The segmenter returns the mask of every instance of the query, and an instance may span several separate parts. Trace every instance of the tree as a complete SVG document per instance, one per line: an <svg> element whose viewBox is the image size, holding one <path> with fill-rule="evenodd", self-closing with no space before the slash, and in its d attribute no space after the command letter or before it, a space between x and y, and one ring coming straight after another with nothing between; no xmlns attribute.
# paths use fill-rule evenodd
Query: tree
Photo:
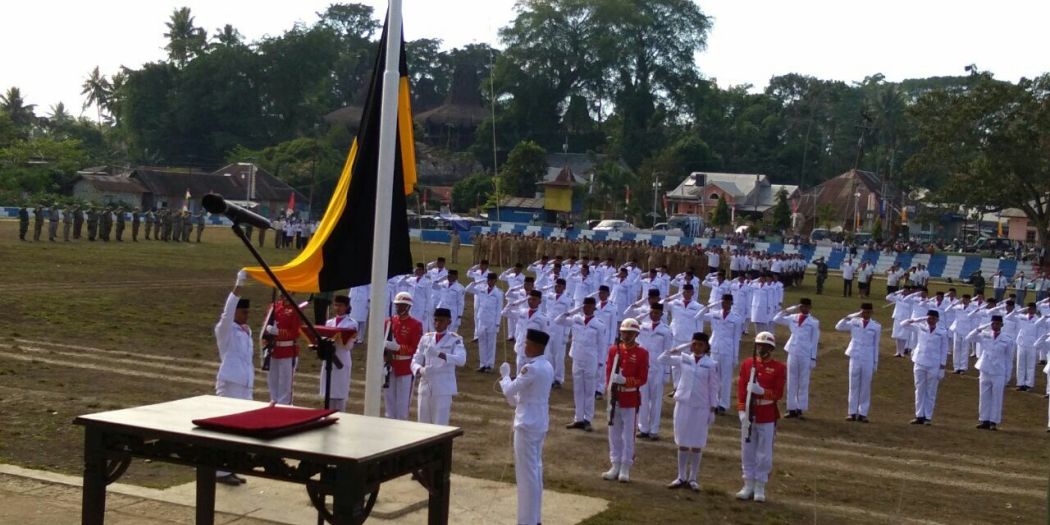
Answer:
<svg viewBox="0 0 1050 525"><path fill-rule="evenodd" d="M451 201L451 207L454 212L467 212L479 205L486 202L494 190L494 179L491 175L483 173L477 173L455 183L452 189Z"/></svg>
<svg viewBox="0 0 1050 525"><path fill-rule="evenodd" d="M500 190L502 194L520 197L534 197L536 190L536 183L541 180L547 169L546 151L536 143L531 141L522 141L510 153L500 172Z"/></svg>
<svg viewBox="0 0 1050 525"><path fill-rule="evenodd" d="M788 195L785 189L781 189L776 196L776 201L772 216L772 225L779 231L787 230L791 224L791 213L789 205L787 201Z"/></svg>
<svg viewBox="0 0 1050 525"><path fill-rule="evenodd" d="M719 198L711 220L711 224L718 228L721 228L730 224L731 216L729 208L725 200L721 198Z"/></svg>
<svg viewBox="0 0 1050 525"><path fill-rule="evenodd" d="M26 104L19 88L15 87L10 87L4 95L0 95L0 109L7 115L20 137L24 138L28 137L33 126L36 122L36 117L34 111L35 105L31 104Z"/></svg>
<svg viewBox="0 0 1050 525"><path fill-rule="evenodd" d="M226 24L221 28L216 29L213 39L217 45L225 47L233 47L243 45L243 35L235 28L230 24Z"/></svg>
<svg viewBox="0 0 1050 525"><path fill-rule="evenodd" d="M1020 208L1037 231L1039 243L1045 248L1050 244L1050 165L1046 161L1050 154L1050 73L1031 79L1022 78L1017 84L995 80L991 74L973 70L973 85L967 90L936 90L921 96L912 111L918 122L919 152L906 163L906 170L912 173L930 173L940 176L944 182L934 194L943 202L969 207L993 206L998 209Z"/></svg>
<svg viewBox="0 0 1050 525"><path fill-rule="evenodd" d="M179 68L185 67L186 63L204 52L207 46L207 35L203 29L194 25L194 18L189 7L182 7L173 11L169 21L165 23L169 31L163 34L170 42L164 47L168 52L170 60Z"/></svg>
<svg viewBox="0 0 1050 525"><path fill-rule="evenodd" d="M112 86L105 76L101 74L98 66L96 66L82 85L81 95L86 96L83 109L86 109L92 105L96 106L98 126L101 128L103 123L102 118L102 108L108 104L110 95L112 91Z"/></svg>

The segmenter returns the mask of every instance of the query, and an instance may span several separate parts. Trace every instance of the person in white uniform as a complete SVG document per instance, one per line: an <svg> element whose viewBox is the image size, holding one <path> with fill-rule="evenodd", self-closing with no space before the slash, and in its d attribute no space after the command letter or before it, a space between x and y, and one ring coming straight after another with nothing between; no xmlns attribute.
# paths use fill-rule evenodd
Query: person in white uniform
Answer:
<svg viewBox="0 0 1050 525"><path fill-rule="evenodd" d="M973 319L970 315L977 307L976 303L972 302L969 294L964 294L960 301L949 307L949 311L954 318L949 325L949 331L952 338L953 373L957 375L964 374L968 368L972 344L965 338L975 326Z"/></svg>
<svg viewBox="0 0 1050 525"><path fill-rule="evenodd" d="M1041 316L1035 302L1030 302L1024 310L1016 309L1007 316L1015 322L1017 329L1015 341L1016 345L1016 371L1015 384L1018 391L1028 391L1035 387L1035 377L1037 368L1038 348L1037 342L1047 330L1048 318Z"/></svg>
<svg viewBox="0 0 1050 525"><path fill-rule="evenodd" d="M719 376L721 382L719 399L718 413L724 414L730 405L733 382L733 375L730 371L735 370L739 359L739 343L745 319L734 307L734 295L725 293L722 298L720 307L716 309L705 308L699 315L706 319L711 324L710 345L712 358L719 363L721 371L725 372Z"/></svg>
<svg viewBox="0 0 1050 525"><path fill-rule="evenodd" d="M490 372L494 366L496 349L496 340L500 322L500 314L503 303L503 291L496 286L497 274L491 271L487 276L486 282L482 283L475 281L467 285L464 291L474 295L475 310L476 314L475 324L478 330L475 336L478 340L479 352L479 363L478 372Z"/></svg>
<svg viewBox="0 0 1050 525"><path fill-rule="evenodd" d="M550 321L542 312L542 300L543 294L539 290L533 289L528 292L527 298L516 301L505 306L501 313L505 317L517 319L514 349L516 356L516 370L520 370L525 361L524 347L525 343L524 339L529 329L537 330L547 333Z"/></svg>
<svg viewBox="0 0 1050 525"><path fill-rule="evenodd" d="M515 408L513 445L517 496L517 524L522 525L538 525L542 520L543 467L542 449L549 426L549 407L550 385L553 380L553 367L543 355L550 336L544 332L530 329L526 331L524 349L524 364L515 378L511 378L510 363L504 362L500 367L500 387L509 404Z"/></svg>
<svg viewBox="0 0 1050 525"><path fill-rule="evenodd" d="M357 343L362 343L364 340L370 304L370 293L371 295L370 283L363 285L349 288L350 304L349 316L357 323L358 327Z"/></svg>
<svg viewBox="0 0 1050 525"><path fill-rule="evenodd" d="M596 301L594 297L585 297L581 306L565 312L554 319L555 324L570 328L572 335L572 342L570 352L572 363L573 393L575 406L574 421L565 427L569 429L581 429L588 432L592 431L592 421L594 417L594 408L598 355L609 348L605 343L605 326L601 317L595 315Z"/></svg>
<svg viewBox="0 0 1050 525"><path fill-rule="evenodd" d="M417 392L418 408L418 422L442 425L448 425L449 421L452 397L458 394L455 369L464 365L466 361L466 351L461 336L447 330L451 322L451 312L444 308L437 308L434 313L434 323L435 331L424 334L412 359L411 369L419 383Z"/></svg>
<svg viewBox="0 0 1050 525"><path fill-rule="evenodd" d="M865 423L869 422L868 415L870 404L872 377L878 367L881 332L881 324L872 319L873 304L863 303L860 311L846 316L837 322L834 330L851 333L851 338L845 353L849 360L849 386L847 420Z"/></svg>
<svg viewBox="0 0 1050 525"><path fill-rule="evenodd" d="M677 346L664 352L658 357L658 361L665 366L678 366L681 372L675 384L675 404L673 420L675 444L678 448L678 477L666 486L672 489L688 486L695 493L701 490L697 479L703 449L706 445L709 426L713 423L719 403L720 379L721 371L718 362L711 358L707 333L695 332L690 343ZM683 345L690 347L690 353L682 354Z"/></svg>
<svg viewBox="0 0 1050 525"><path fill-rule="evenodd" d="M680 297L665 302L671 316L670 326L673 336L673 345L677 347L684 344L689 344L692 334L703 331L704 321L699 316L704 306L693 298L694 289L691 283L684 283L681 288ZM671 371L673 384L677 383L680 370L677 366L672 366Z"/></svg>
<svg viewBox="0 0 1050 525"><path fill-rule="evenodd" d="M939 322L939 313L935 310L929 310L926 317L915 317L902 323L917 333L917 343L912 355L915 390L915 417L910 424L931 425L939 383L943 377L948 355L948 332Z"/></svg>
<svg viewBox="0 0 1050 525"><path fill-rule="evenodd" d="M991 322L977 327L967 335L967 339L977 343L978 359L975 368L979 370L979 422L976 428L996 431L1001 423L1003 396L1014 353L1014 340L1003 329L1003 315L991 315Z"/></svg>
<svg viewBox="0 0 1050 525"><path fill-rule="evenodd" d="M551 336L545 354L552 363L555 373L555 377L551 388L560 389L565 381L565 362L566 346L569 334L567 328L560 325L551 325L547 332ZM552 322L559 316L573 307L572 297L570 293L566 291L566 282L564 278L558 277L555 281L553 290L547 293L543 303L546 315Z"/></svg>
<svg viewBox="0 0 1050 525"><path fill-rule="evenodd" d="M253 396L254 374L254 344L251 330L247 323L250 310L250 300L239 297L248 275L244 270L240 270L237 275L234 287L227 297L220 319L214 328L220 363L219 369L216 377L215 390L217 396L251 400ZM227 471L216 471L216 482L234 486L246 483L245 479Z"/></svg>
<svg viewBox="0 0 1050 525"><path fill-rule="evenodd" d="M803 413L808 410L809 388L811 370L816 367L820 333L820 322L811 315L811 299L801 298L799 304L778 312L774 317L774 322L788 327L791 333L784 350L788 353L787 365L788 369L786 401L788 413L785 417L803 419Z"/></svg>
<svg viewBox="0 0 1050 525"><path fill-rule="evenodd" d="M458 281L458 271L454 269L449 269L445 280L438 283L436 307L440 307L449 309L452 315L452 320L448 330L458 333L462 318L465 302L465 289Z"/></svg>
<svg viewBox="0 0 1050 525"><path fill-rule="evenodd" d="M346 412L347 401L350 389L351 377L351 350L356 341L356 332L351 339L345 340L341 337L334 338L336 356L343 363L343 368L332 367L331 382L331 392L328 408ZM336 317L327 320L324 326L358 331L358 325L347 313L351 299L344 295L337 295L333 298L332 307ZM326 376L325 367L322 365L320 373L320 389L319 394L323 400L326 394Z"/></svg>

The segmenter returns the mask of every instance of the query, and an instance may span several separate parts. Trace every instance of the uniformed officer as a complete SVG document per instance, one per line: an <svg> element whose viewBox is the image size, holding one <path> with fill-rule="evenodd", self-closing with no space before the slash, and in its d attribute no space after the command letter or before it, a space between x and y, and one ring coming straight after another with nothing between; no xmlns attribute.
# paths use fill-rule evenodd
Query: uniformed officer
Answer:
<svg viewBox="0 0 1050 525"><path fill-rule="evenodd" d="M333 366L331 377L331 391L328 408L346 412L347 401L350 389L352 356L351 351L356 341L357 324L347 313L349 306L349 297L342 295L335 295L333 299L332 308L335 314L333 318L326 320L325 326L344 329L352 330L356 333L334 338L336 355L343 364L341 369ZM320 395L323 399L326 394L326 372L323 366L320 373Z"/></svg>
<svg viewBox="0 0 1050 525"><path fill-rule="evenodd" d="M194 222L196 226L196 242L200 244L201 240L202 234L205 228L205 218L206 212L203 210L199 210L198 213L193 216ZM262 244L262 240L260 239L260 247ZM259 231L263 231L262 227ZM250 236L246 237L250 240Z"/></svg>
<svg viewBox="0 0 1050 525"><path fill-rule="evenodd" d="M975 368L980 371L979 382L979 422L976 428L996 431L1001 421L1004 390L1014 356L1015 343L1013 339L1003 331L1003 315L991 315L991 323L981 325L973 330L967 335L967 339L977 344L978 358Z"/></svg>
<svg viewBox="0 0 1050 525"><path fill-rule="evenodd" d="M542 454L543 445L549 426L549 397L551 390L549 386L553 380L553 367L543 355L550 336L544 332L530 329L525 334L524 365L520 367L518 375L512 380L510 376L511 368L509 363L504 362L500 368L501 377L500 387L509 404L515 408L514 428L514 460L518 503L517 508L517 524L538 525L542 520L543 469Z"/></svg>
<svg viewBox="0 0 1050 525"><path fill-rule="evenodd" d="M29 215L28 210L25 206L19 207L18 217L19 215L19 239L26 242L26 238L25 238L29 228Z"/></svg>
<svg viewBox="0 0 1050 525"><path fill-rule="evenodd" d="M776 344L773 334L761 331L755 338L755 350L757 357L746 358L742 363L738 375L738 414L741 424L741 459L744 487L735 494L737 499L763 502L767 499L765 491L773 461L773 445L776 423L779 417L777 403L783 396L787 373L785 365L773 359L772 354Z"/></svg>
<svg viewBox="0 0 1050 525"><path fill-rule="evenodd" d="M787 404L788 413L786 417L803 419L802 413L808 409L809 387L811 370L816 366L820 332L820 322L811 315L811 299L801 297L799 304L778 312L773 318L774 322L788 327L791 334L784 348L788 355Z"/></svg>
<svg viewBox="0 0 1050 525"><path fill-rule="evenodd" d="M520 370L525 361L524 344L524 338L530 328L546 333L549 327L549 320L543 313L541 308L543 295L539 290L533 289L528 292L527 297L506 305L500 313L505 317L517 319L514 349L516 356L516 368Z"/></svg>
<svg viewBox="0 0 1050 525"><path fill-rule="evenodd" d="M458 255L461 243L460 235L458 231L453 226L453 230L450 231L450 259L452 263L458 263Z"/></svg>
<svg viewBox="0 0 1050 525"><path fill-rule="evenodd" d="M720 376L721 385L720 389L718 413L725 413L730 405L733 382L733 373L739 359L739 343L745 319L734 307L734 296L730 294L724 294L719 309L706 308L696 315L710 322L711 328L710 342L711 350L711 357L718 362L723 372Z"/></svg>
<svg viewBox="0 0 1050 525"><path fill-rule="evenodd" d="M291 405L293 401L293 379L299 354L298 340L302 322L295 305L282 296L278 301L273 304L271 314L275 318L275 323L267 323L266 334L272 337L274 341L267 381L270 395L270 401L284 405Z"/></svg>
<svg viewBox="0 0 1050 525"><path fill-rule="evenodd" d="M98 234L99 216L98 209L92 207L87 210L87 218L88 240L94 242Z"/></svg>
<svg viewBox="0 0 1050 525"><path fill-rule="evenodd" d="M73 219L73 212L71 207L67 206L62 211L63 235L63 239L65 243L70 241Z"/></svg>
<svg viewBox="0 0 1050 525"><path fill-rule="evenodd" d="M478 372L487 372L492 370L495 361L496 341L500 323L500 313L503 302L503 291L496 286L497 274L489 271L485 283L472 282L465 287L464 292L473 294L476 307L476 322L477 330L476 335L479 347L479 363Z"/></svg>
<svg viewBox="0 0 1050 525"><path fill-rule="evenodd" d="M702 450L706 445L709 426L713 423L719 403L721 370L719 364L710 357L710 347L708 343L708 335L702 332L695 332L690 343L677 346L664 352L658 357L658 361L665 366L677 366L680 370L674 393L675 404L673 425L675 443L678 447L678 476L667 487L673 489L687 486L696 493L700 488L697 478L701 460ZM690 353L682 354L683 347L690 347Z"/></svg>
<svg viewBox="0 0 1050 525"><path fill-rule="evenodd" d="M116 220L115 240L122 243L122 238L126 225L125 211L123 207L119 207L115 210Z"/></svg>
<svg viewBox="0 0 1050 525"><path fill-rule="evenodd" d="M943 378L948 352L948 337L946 329L939 324L939 311L930 309L925 317L915 317L901 323L917 334L917 343L912 355L915 390L915 411L916 415L910 424L931 424L939 382Z"/></svg>
<svg viewBox="0 0 1050 525"><path fill-rule="evenodd" d="M133 242L137 242L139 232L141 225L141 211L138 207L134 207L132 211L132 238Z"/></svg>
<svg viewBox="0 0 1050 525"><path fill-rule="evenodd" d="M151 232L153 232L156 221L156 215L155 210L151 209L145 212L145 240L151 240ZM156 234L154 238L158 237Z"/></svg>
<svg viewBox="0 0 1050 525"><path fill-rule="evenodd" d="M638 437L658 441L660 427L664 393L664 386L669 370L656 360L659 355L673 347L673 335L667 324L662 322L663 304L655 301L650 307L648 318L640 320L640 332L638 336L638 344L649 352L648 380L641 388L641 402L638 413Z"/></svg>
<svg viewBox="0 0 1050 525"><path fill-rule="evenodd" d="M845 353L849 360L849 387L847 420L867 423L870 403L872 377L878 366L880 337L882 328L880 323L872 319L873 304L863 303L860 311L846 316L836 323L835 331L850 332L851 338Z"/></svg>
<svg viewBox="0 0 1050 525"><path fill-rule="evenodd" d="M216 379L216 396L251 400L253 395L254 373L254 345L251 330L247 323L250 305L249 300L240 298L242 288L247 278L247 273L242 269L237 275L235 286L227 298L221 317L214 330L220 360L220 364ZM216 482L237 486L247 481L228 471L216 471Z"/></svg>
<svg viewBox="0 0 1050 525"><path fill-rule="evenodd" d="M585 297L581 306L565 312L555 318L555 323L570 328L572 336L572 342L569 354L572 359L573 390L575 411L574 421L565 427L571 429L581 429L589 432L593 430L591 422L594 417L594 408L598 354L607 349L605 342L605 326L603 320L595 315L596 301L594 297Z"/></svg>
<svg viewBox="0 0 1050 525"><path fill-rule="evenodd" d="M49 206L48 213L49 228L48 230L50 242L54 242L58 236L58 226L60 219L60 211L56 205Z"/></svg>
<svg viewBox="0 0 1050 525"><path fill-rule="evenodd" d="M423 336L412 359L411 369L419 383L417 394L418 408L417 416L419 422L448 426L452 399L458 392L455 372L455 368L462 366L466 363L466 351L462 339L458 334L448 331L451 320L451 312L446 308L435 308L434 313L434 331Z"/></svg>
<svg viewBox="0 0 1050 525"><path fill-rule="evenodd" d="M620 341L609 348L607 354L606 381L610 388L610 423L608 428L611 468L602 475L604 480L630 481L630 469L634 461L634 438L636 415L641 399L639 389L647 383L649 372L649 352L640 346L636 341L641 326L636 319L629 318L623 320L620 325Z"/></svg>
<svg viewBox="0 0 1050 525"><path fill-rule="evenodd" d="M74 215L73 216L73 239L78 240L80 239L84 223L84 213L80 206L74 206L72 210Z"/></svg>
<svg viewBox="0 0 1050 525"><path fill-rule="evenodd" d="M183 217L182 242L186 243L190 242L190 238L193 228L193 220L190 211L185 211L182 213ZM252 235L246 234L247 238L250 239Z"/></svg>
<svg viewBox="0 0 1050 525"><path fill-rule="evenodd" d="M384 355L387 367L387 379L384 385L385 417L395 419L408 420L413 376L411 362L423 335L422 323L410 315L413 297L408 292L399 292L394 299L395 315L386 322L387 338Z"/></svg>
<svg viewBox="0 0 1050 525"><path fill-rule="evenodd" d="M39 241L42 233L44 218L44 208L39 205L35 205L33 212L33 241Z"/></svg>

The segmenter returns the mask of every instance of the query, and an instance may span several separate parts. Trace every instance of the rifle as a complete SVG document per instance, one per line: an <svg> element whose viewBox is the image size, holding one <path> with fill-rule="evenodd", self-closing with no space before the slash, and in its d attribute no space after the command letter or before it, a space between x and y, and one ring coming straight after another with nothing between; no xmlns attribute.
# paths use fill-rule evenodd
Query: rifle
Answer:
<svg viewBox="0 0 1050 525"><path fill-rule="evenodd" d="M270 364L271 356L276 339L276 337L266 332L266 328L270 326L275 326L276 322L276 316L275 307L277 299L276 296L276 289L272 289L272 293L270 315L265 324L263 329L262 338L265 343L262 350L263 357L261 370L266 371L270 370Z"/></svg>
<svg viewBox="0 0 1050 525"><path fill-rule="evenodd" d="M391 360L388 359L384 359L384 378L382 388L389 388L392 369ZM389 341L393 341L392 332L392 324L393 318L390 318L387 323L386 332L384 336L384 340Z"/></svg>
<svg viewBox="0 0 1050 525"><path fill-rule="evenodd" d="M612 427L614 420L615 414L618 403L619 385L608 382L607 389L608 409L609 419L608 424ZM619 335L615 339L615 344L617 351L612 364L612 374L618 374L621 369L620 357L621 349L621 340Z"/></svg>
<svg viewBox="0 0 1050 525"><path fill-rule="evenodd" d="M754 401L750 386L757 383L757 346L753 347L752 364L748 385L749 387L746 395L745 408L746 415L748 422L747 434L745 440L746 443L750 443L751 439L755 416L752 404Z"/></svg>

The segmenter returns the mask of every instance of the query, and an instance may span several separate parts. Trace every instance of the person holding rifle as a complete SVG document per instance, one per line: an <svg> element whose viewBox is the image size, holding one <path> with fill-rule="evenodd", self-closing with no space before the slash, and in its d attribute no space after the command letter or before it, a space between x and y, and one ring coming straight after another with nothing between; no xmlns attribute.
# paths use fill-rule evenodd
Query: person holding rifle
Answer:
<svg viewBox="0 0 1050 525"><path fill-rule="evenodd" d="M292 405L293 379L299 355L299 340L302 324L295 304L283 296L273 303L272 309L273 323L266 326L266 334L273 337L273 349L270 355L270 364L267 381L270 393L270 401L278 404L287 405Z"/></svg>
<svg viewBox="0 0 1050 525"><path fill-rule="evenodd" d="M709 426L714 420L719 403L720 379L720 366L711 356L707 333L695 332L692 336L692 341L663 352L657 359L661 364L679 367L681 371L675 384L674 433L675 443L678 447L678 477L667 486L671 489L687 486L696 493L700 488L697 477L701 459L702 450L706 445ZM689 347L692 353L685 355L680 351Z"/></svg>
<svg viewBox="0 0 1050 525"><path fill-rule="evenodd" d="M608 434L611 468L602 475L604 480L630 481L630 468L634 461L635 427L636 414L641 401L639 388L645 385L648 377L649 361L649 352L637 344L636 339L640 330L640 325L637 320L630 318L623 320L620 325L620 340L608 349L606 376L610 388L609 399L609 419Z"/></svg>
<svg viewBox="0 0 1050 525"><path fill-rule="evenodd" d="M736 495L736 499L763 502L767 499L765 490L773 462L773 445L776 423L780 416L777 403L782 398L787 377L787 371L784 364L771 358L776 345L775 336L768 332L759 332L755 338L753 356L743 361L738 373L738 413L741 424L741 460L744 486Z"/></svg>
<svg viewBox="0 0 1050 525"><path fill-rule="evenodd" d="M423 327L421 322L410 315L413 299L410 293L400 292L395 296L394 303L396 315L387 321L387 329L393 338L385 343L384 358L390 368L388 384L384 392L385 402L385 417L395 419L408 420L413 376L411 363L423 334Z"/></svg>

